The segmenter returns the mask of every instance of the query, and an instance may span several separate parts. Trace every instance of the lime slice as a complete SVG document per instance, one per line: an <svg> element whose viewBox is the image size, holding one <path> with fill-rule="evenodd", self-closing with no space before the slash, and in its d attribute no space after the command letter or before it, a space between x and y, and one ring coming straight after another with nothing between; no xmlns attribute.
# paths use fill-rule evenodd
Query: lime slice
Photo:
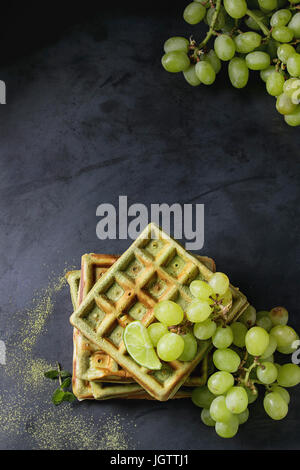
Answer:
<svg viewBox="0 0 300 470"><path fill-rule="evenodd" d="M147 330L143 324L137 320L133 322L129 323L125 329L123 338L127 351L132 358L140 365L149 369L153 370L157 370L161 369L162 365L154 349Z"/></svg>

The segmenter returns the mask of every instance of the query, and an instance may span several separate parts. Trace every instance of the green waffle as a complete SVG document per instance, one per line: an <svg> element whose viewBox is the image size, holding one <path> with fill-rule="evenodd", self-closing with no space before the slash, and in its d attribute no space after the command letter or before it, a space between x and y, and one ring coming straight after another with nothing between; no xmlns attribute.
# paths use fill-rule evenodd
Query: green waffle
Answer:
<svg viewBox="0 0 300 470"><path fill-rule="evenodd" d="M98 381L91 381L81 378L81 369L79 365L81 356L86 354L86 348L83 346L88 342L75 327L74 329L73 379L73 392L79 400L90 399L94 399L101 400L115 398L138 399L152 399L152 397L147 393L138 384L130 385L126 383L121 384L111 383L105 383ZM80 280L81 276L81 271L71 271L67 273L66 277L70 287L70 291L73 308L76 309L80 298L79 293ZM207 358L206 356L196 369L195 374L187 379L189 387L194 386L200 386L205 384L207 379ZM89 265L93 270L93 275L96 271L99 276L104 273L107 267L104 267L103 258L108 255L93 255L89 259ZM173 398L186 398L191 397L192 388L185 387L181 387ZM88 255L84 255L86 260ZM86 263L83 264L86 268Z"/></svg>
<svg viewBox="0 0 300 470"><path fill-rule="evenodd" d="M167 364L169 371L162 379L159 371L151 371L139 365L128 355L122 339L124 329L130 321L140 320L146 327L155 320L153 309L160 300L170 299L180 304L184 310L192 299L189 289L189 285L193 279L209 280L213 273L208 268L188 252L178 243L161 230L154 224L149 224L142 233L129 248L98 281L71 317L71 322L82 334L115 360L125 370L152 396L156 399L162 401L172 398L207 352L210 346L210 341L198 341L198 350L194 359L189 362L174 361ZM227 313L228 322L234 321L248 305L246 297L237 289L230 285L233 297L233 301Z"/></svg>
<svg viewBox="0 0 300 470"><path fill-rule="evenodd" d="M76 375L82 379L87 380L101 380L101 382L117 382L122 383L131 382L136 383L133 377L127 371L122 368L108 355L91 343L87 344L87 340L83 339L82 335L76 336L77 347L77 351L75 359L76 361ZM99 278L103 276L119 257L114 255L104 254L96 254L92 253L83 255L81 261L81 273L78 298L79 305L83 300ZM185 386L199 386L203 383L203 379L202 375L196 376L199 371L195 371L195 373L188 377ZM204 256L198 258L207 266L215 272L215 264L212 259Z"/></svg>

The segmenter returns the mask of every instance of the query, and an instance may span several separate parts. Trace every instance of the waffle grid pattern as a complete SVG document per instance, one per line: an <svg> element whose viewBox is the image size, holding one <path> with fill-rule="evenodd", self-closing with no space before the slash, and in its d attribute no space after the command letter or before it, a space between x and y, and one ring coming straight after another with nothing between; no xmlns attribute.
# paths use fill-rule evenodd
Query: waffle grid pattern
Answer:
<svg viewBox="0 0 300 470"><path fill-rule="evenodd" d="M92 347L86 338L84 338L78 330L74 327L73 334L74 351L73 356L73 391L79 400L90 399L94 399L101 400L114 398L137 399L154 399L136 383L130 385L125 382L121 384L111 383L105 383L95 380L90 381L82 378L80 363L80 357L85 356L87 346ZM185 386L181 387L174 396L175 399L190 397L192 392L192 386L200 386L205 384L207 379L207 369L208 359L206 356L196 369L191 377L187 380L189 387ZM73 308L76 309L80 298L79 293L79 288L82 271L72 271L67 273L66 277L70 287L70 291ZM83 255L91 261L89 264L95 274L101 270L103 275L107 269L107 266L100 266L103 255ZM97 277L102 277L98 273Z"/></svg>
<svg viewBox="0 0 300 470"><path fill-rule="evenodd" d="M200 341L198 345L198 351L194 360L187 363L177 361L167 364L171 369L167 377L161 380L159 374L140 366L128 355L122 339L124 329L130 321L140 320L146 327L155 320L153 309L157 302L167 299L173 300L180 304L184 310L192 298L189 291L189 285L192 280L199 279L209 280L212 275L211 271L198 260L183 249L179 244L164 233L154 224L149 224L144 231L131 246L113 265L104 277L100 278L79 307L71 317L71 323L82 332L85 336L113 358L118 364L129 372L142 387L156 399L163 401L172 397L204 356L209 347L209 342ZM228 320L232 322L247 306L246 298L238 290L231 286L233 297L233 304L228 313Z"/></svg>

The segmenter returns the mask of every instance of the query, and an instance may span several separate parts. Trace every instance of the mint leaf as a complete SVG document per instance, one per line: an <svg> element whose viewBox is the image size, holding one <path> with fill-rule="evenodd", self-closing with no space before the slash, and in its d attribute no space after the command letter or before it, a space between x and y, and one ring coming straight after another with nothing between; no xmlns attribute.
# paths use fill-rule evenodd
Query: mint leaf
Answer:
<svg viewBox="0 0 300 470"><path fill-rule="evenodd" d="M44 375L45 377L53 380L58 378L59 376L59 374L57 370L50 370L44 373Z"/></svg>
<svg viewBox="0 0 300 470"><path fill-rule="evenodd" d="M70 377L73 375L69 372L64 370L60 372L61 377L64 378Z"/></svg>
<svg viewBox="0 0 300 470"><path fill-rule="evenodd" d="M69 377L67 378L62 382L61 387L63 389L68 388L71 384L71 378Z"/></svg>
<svg viewBox="0 0 300 470"><path fill-rule="evenodd" d="M64 401L64 398L65 392L59 388L57 389L56 389L52 396L52 402L56 405L58 405Z"/></svg>
<svg viewBox="0 0 300 470"><path fill-rule="evenodd" d="M76 399L75 395L71 392L64 392L64 394L63 401L72 402L74 402Z"/></svg>

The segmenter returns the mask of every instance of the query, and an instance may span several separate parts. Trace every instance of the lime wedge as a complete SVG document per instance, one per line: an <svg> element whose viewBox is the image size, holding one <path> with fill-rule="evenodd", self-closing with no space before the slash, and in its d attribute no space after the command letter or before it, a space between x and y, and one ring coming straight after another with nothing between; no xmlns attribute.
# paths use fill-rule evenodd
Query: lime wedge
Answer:
<svg viewBox="0 0 300 470"><path fill-rule="evenodd" d="M149 369L153 370L157 370L161 369L162 365L155 351L146 328L142 323L138 321L130 322L125 329L123 338L127 351L132 358L140 365Z"/></svg>

